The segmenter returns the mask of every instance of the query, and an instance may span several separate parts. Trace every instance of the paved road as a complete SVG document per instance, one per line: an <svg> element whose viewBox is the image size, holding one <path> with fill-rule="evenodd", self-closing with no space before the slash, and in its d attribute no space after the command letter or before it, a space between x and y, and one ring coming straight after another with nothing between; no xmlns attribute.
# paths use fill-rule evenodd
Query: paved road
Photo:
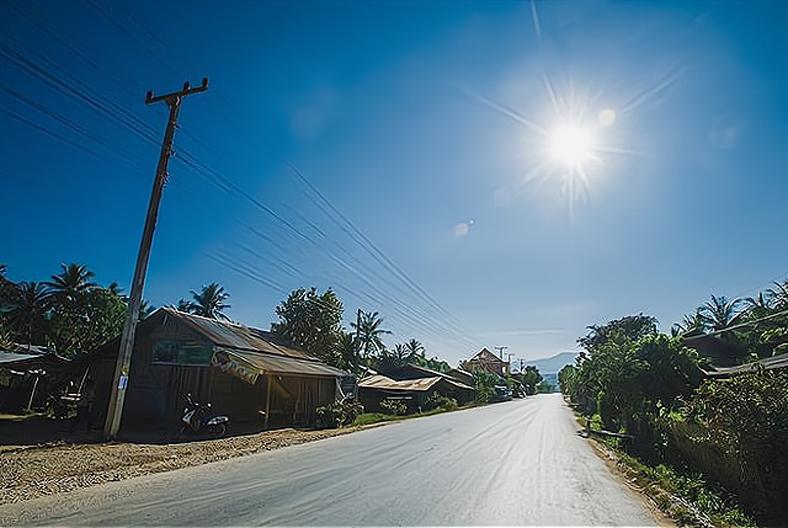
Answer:
<svg viewBox="0 0 788 528"><path fill-rule="evenodd" d="M522 400L413 420L253 456L87 488L64 495L33 500L0 508L0 524L115 525L634 525L655 525L657 521L639 497L611 474L584 439L578 437L576 423L559 395L544 395Z"/></svg>

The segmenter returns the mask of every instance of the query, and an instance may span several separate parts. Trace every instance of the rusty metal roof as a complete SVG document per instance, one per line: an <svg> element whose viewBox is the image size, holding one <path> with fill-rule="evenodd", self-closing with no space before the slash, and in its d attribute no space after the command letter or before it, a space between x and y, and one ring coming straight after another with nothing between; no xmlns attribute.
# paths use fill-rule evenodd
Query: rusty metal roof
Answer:
<svg viewBox="0 0 788 528"><path fill-rule="evenodd" d="M162 307L169 316L175 317L187 324L204 336L215 345L232 349L252 351L308 360L316 361L316 359L301 350L286 344L270 332L236 323L203 317L182 312L170 307Z"/></svg>
<svg viewBox="0 0 788 528"><path fill-rule="evenodd" d="M328 365L313 359L309 360L299 359L249 351L244 351L233 348L218 347L217 350L229 353L232 356L239 358L249 365L262 373L285 374L296 374L304 376L333 377L339 377L348 376L347 372Z"/></svg>
<svg viewBox="0 0 788 528"><path fill-rule="evenodd" d="M788 353L774 356L749 363L731 367L717 367L705 374L711 377L728 377L734 375L749 373L754 372L760 369L768 370L788 368Z"/></svg>
<svg viewBox="0 0 788 528"><path fill-rule="evenodd" d="M420 378L408 380L394 380L386 376L379 374L362 379L357 385L361 388L380 389L394 391L427 391L442 379L444 379L439 376Z"/></svg>

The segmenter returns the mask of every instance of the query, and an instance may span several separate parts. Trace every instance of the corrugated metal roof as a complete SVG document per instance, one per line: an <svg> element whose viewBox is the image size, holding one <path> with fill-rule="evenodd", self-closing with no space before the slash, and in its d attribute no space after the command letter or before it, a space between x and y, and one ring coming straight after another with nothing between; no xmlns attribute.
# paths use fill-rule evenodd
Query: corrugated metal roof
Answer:
<svg viewBox="0 0 788 528"><path fill-rule="evenodd" d="M170 316L175 317L192 327L203 335L215 345L233 349L253 351L309 360L316 360L305 352L283 343L272 333L240 324L208 318L182 312L170 307L160 308L166 311Z"/></svg>
<svg viewBox="0 0 788 528"><path fill-rule="evenodd" d="M420 378L409 380L395 380L383 375L375 375L361 380L358 384L360 388L364 388L379 389L395 391L427 391L442 379L445 379L439 376Z"/></svg>
<svg viewBox="0 0 788 528"><path fill-rule="evenodd" d="M748 373L753 372L760 368L767 370L782 368L788 368L788 353L762 359L758 361L731 367L719 367L707 373L710 377L727 377L733 375Z"/></svg>
<svg viewBox="0 0 788 528"><path fill-rule="evenodd" d="M458 388L468 390L474 391L475 389L472 387L468 385L456 380L456 379L448 377L443 377L444 380L448 383Z"/></svg>
<svg viewBox="0 0 788 528"><path fill-rule="evenodd" d="M9 347L9 352L17 352L15 353L42 355L52 353L54 353L54 351L45 346L37 345L30 345L22 343L11 343Z"/></svg>
<svg viewBox="0 0 788 528"><path fill-rule="evenodd" d="M42 356L37 354L25 354L13 352L4 351L0 351L0 364L5 363L12 363L30 360L40 360Z"/></svg>
<svg viewBox="0 0 788 528"><path fill-rule="evenodd" d="M218 347L216 351L221 351L240 359L250 366L259 369L261 373L288 374L295 374L308 376L331 377L341 377L349 374L344 371L312 359L308 360L240 350L234 348Z"/></svg>
<svg viewBox="0 0 788 528"><path fill-rule="evenodd" d="M408 369L414 370L427 375L424 377L435 377L435 376L443 378L446 382L459 388L474 390L473 388L464 383L459 379L449 374L411 363L409 363L399 369L395 369L394 373L390 374L396 378L401 377L396 373L400 371L405 371Z"/></svg>

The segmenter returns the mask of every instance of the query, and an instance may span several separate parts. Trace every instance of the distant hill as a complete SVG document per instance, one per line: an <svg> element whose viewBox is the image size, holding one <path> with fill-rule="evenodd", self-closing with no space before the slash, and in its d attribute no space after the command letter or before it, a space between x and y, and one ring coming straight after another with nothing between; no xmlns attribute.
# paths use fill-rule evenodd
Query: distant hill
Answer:
<svg viewBox="0 0 788 528"><path fill-rule="evenodd" d="M562 369L565 365L574 364L577 353L573 352L563 352L556 355L546 358L529 361L525 364L536 366L541 374L550 373L556 373Z"/></svg>

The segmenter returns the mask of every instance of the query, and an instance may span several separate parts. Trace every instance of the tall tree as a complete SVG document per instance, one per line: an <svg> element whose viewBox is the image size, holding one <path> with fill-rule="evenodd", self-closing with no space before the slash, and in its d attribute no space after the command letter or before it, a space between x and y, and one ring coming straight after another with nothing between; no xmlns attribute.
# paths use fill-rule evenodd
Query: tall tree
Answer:
<svg viewBox="0 0 788 528"><path fill-rule="evenodd" d="M65 356L70 356L82 351L90 351L94 350L120 334L128 313L128 306L126 300L110 289L95 287L80 294L79 302L55 303L52 310L48 336L58 353Z"/></svg>
<svg viewBox="0 0 788 528"><path fill-rule="evenodd" d="M701 319L708 329L714 331L722 330L732 325L740 314L737 309L741 302L740 298L729 300L724 296L716 296L712 295L710 300L705 303L699 310Z"/></svg>
<svg viewBox="0 0 788 528"><path fill-rule="evenodd" d="M543 377L537 367L532 365L527 365L521 374L522 382L525 388L526 394L531 395L536 394L538 385L543 381Z"/></svg>
<svg viewBox="0 0 788 528"><path fill-rule="evenodd" d="M681 322L675 323L671 328L671 332L674 338L680 335L687 335L702 332L704 322L698 309L692 314L685 314L683 317Z"/></svg>
<svg viewBox="0 0 788 528"><path fill-rule="evenodd" d="M419 341L413 338L405 343L405 347L408 353L410 359L414 359L418 356L424 356L425 352L425 347Z"/></svg>
<svg viewBox="0 0 788 528"><path fill-rule="evenodd" d="M786 279L781 282L774 282L772 287L767 290L773 309L780 311L788 309L788 279Z"/></svg>
<svg viewBox="0 0 788 528"><path fill-rule="evenodd" d="M88 270L86 266L74 263L70 264L61 264L61 273L51 276L51 280L45 283L52 295L56 298L59 303L71 303L78 302L81 295L98 286L91 280L96 276L92 271Z"/></svg>
<svg viewBox="0 0 788 528"><path fill-rule="evenodd" d="M300 288L291 292L288 296L275 310L280 320L272 325L272 332L301 347L308 353L329 364L347 369L354 360L354 353L347 348L354 344L351 336L343 334L341 323L343 312L343 305L333 290L329 289L320 295L315 288L308 289Z"/></svg>
<svg viewBox="0 0 788 528"><path fill-rule="evenodd" d="M589 331L586 335L578 339L578 343L589 352L593 352L594 349L610 341L616 341L627 340L634 341L642 337L649 335L655 335L657 332L657 321L655 317L645 315L641 312L639 315L627 316L620 319L610 321L602 325L593 325L586 327ZM586 354L581 352L580 357L581 360L585 358Z"/></svg>
<svg viewBox="0 0 788 528"><path fill-rule="evenodd" d="M229 317L223 313L224 309L232 307L224 302L230 297L217 282L213 282L205 286L198 292L192 290L191 293L193 300L190 305L190 310L193 314L209 318L229 320Z"/></svg>
<svg viewBox="0 0 788 528"><path fill-rule="evenodd" d="M383 336L387 334L391 334L391 332L382 328L383 319L380 317L378 312L362 312L359 323L352 322L351 325L356 331L358 335L358 342L360 349L364 356L368 358L377 353L385 350L385 345L382 340Z"/></svg>
<svg viewBox="0 0 788 528"><path fill-rule="evenodd" d="M411 354L406 344L396 343L391 353L391 355L395 363L399 366L406 364Z"/></svg>
<svg viewBox="0 0 788 528"><path fill-rule="evenodd" d="M37 342L43 345L42 341L47 321L47 313L50 308L50 298L49 293L43 284L36 282L20 282L18 286L15 303L8 313L9 320L13 332L29 344Z"/></svg>

